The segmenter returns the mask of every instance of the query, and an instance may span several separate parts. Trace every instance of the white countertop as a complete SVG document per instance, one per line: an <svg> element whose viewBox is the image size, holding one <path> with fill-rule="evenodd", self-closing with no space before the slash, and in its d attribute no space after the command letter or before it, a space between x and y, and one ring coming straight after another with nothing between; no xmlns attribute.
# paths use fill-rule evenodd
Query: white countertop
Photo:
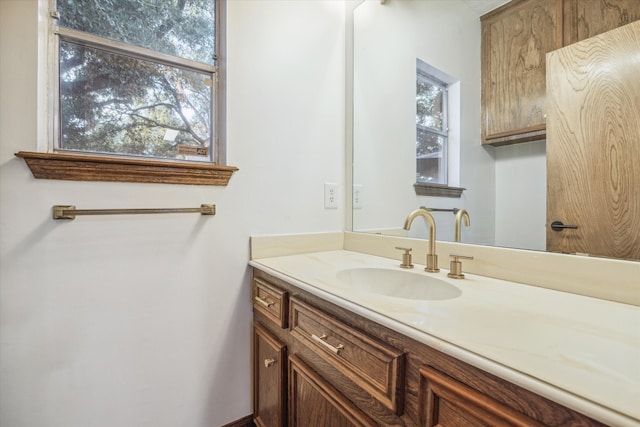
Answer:
<svg viewBox="0 0 640 427"><path fill-rule="evenodd" d="M416 264L413 272L437 277L454 285L462 291L461 296L450 300L430 301L409 300L336 288L337 272L345 269L363 266L400 269L396 260L345 250L330 251L256 259L249 262L253 266L450 355L601 421L614 426L640 426L640 307L465 273L466 279L448 279L446 269L436 273L424 273L422 265Z"/></svg>

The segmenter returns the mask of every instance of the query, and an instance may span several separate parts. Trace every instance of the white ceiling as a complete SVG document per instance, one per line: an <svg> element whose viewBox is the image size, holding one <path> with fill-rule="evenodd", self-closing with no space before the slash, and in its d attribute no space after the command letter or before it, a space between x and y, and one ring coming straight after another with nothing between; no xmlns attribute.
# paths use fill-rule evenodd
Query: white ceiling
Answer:
<svg viewBox="0 0 640 427"><path fill-rule="evenodd" d="M494 9L503 4L508 2L510 0L463 0L468 6L480 16Z"/></svg>

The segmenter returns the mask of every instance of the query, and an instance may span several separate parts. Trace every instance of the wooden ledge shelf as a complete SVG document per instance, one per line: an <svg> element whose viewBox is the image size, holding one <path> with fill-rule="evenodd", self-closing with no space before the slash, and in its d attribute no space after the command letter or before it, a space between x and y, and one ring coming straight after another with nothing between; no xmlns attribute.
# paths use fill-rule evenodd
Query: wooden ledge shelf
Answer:
<svg viewBox="0 0 640 427"><path fill-rule="evenodd" d="M497 147L501 146L527 142L537 141L546 139L546 124L542 125L514 131L500 133L486 136L482 144L485 145L489 145Z"/></svg>
<svg viewBox="0 0 640 427"><path fill-rule="evenodd" d="M445 197L456 198L460 198L465 188L457 187L453 187L445 185L439 184L433 184L420 182L416 182L414 185L416 195L425 196Z"/></svg>
<svg viewBox="0 0 640 427"><path fill-rule="evenodd" d="M29 152L21 151L14 155L24 159L36 179L49 179L83 181L131 182L198 185L227 186L232 174L237 171L238 167L207 164L168 162L148 160L92 156L69 154Z"/></svg>

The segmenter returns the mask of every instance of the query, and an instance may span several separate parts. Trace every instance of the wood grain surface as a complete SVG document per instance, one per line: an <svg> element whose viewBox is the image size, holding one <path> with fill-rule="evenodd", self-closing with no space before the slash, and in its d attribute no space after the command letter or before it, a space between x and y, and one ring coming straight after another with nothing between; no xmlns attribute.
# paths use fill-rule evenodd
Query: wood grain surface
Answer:
<svg viewBox="0 0 640 427"><path fill-rule="evenodd" d="M483 142L490 143L492 139L508 140L510 143L519 142L517 138L508 138L515 135L536 133L537 140L544 136L545 114L545 54L562 46L562 17L563 5L562 0L525 0L511 3L489 16L483 17L482 25L483 123Z"/></svg>
<svg viewBox="0 0 640 427"><path fill-rule="evenodd" d="M556 252L579 253L629 259L640 259L640 20L633 23L588 39L547 55L548 120L547 125L547 249ZM548 224L555 220L579 227L575 230L551 231Z"/></svg>

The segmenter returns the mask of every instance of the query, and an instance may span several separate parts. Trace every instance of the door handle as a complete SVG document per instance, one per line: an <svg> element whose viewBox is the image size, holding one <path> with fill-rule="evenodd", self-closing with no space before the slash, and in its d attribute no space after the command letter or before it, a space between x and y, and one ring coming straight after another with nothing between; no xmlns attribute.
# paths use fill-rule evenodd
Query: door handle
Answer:
<svg viewBox="0 0 640 427"><path fill-rule="evenodd" d="M579 227L576 225L565 225L560 221L553 221L551 224L551 229L554 231L560 231L564 229L576 229Z"/></svg>

